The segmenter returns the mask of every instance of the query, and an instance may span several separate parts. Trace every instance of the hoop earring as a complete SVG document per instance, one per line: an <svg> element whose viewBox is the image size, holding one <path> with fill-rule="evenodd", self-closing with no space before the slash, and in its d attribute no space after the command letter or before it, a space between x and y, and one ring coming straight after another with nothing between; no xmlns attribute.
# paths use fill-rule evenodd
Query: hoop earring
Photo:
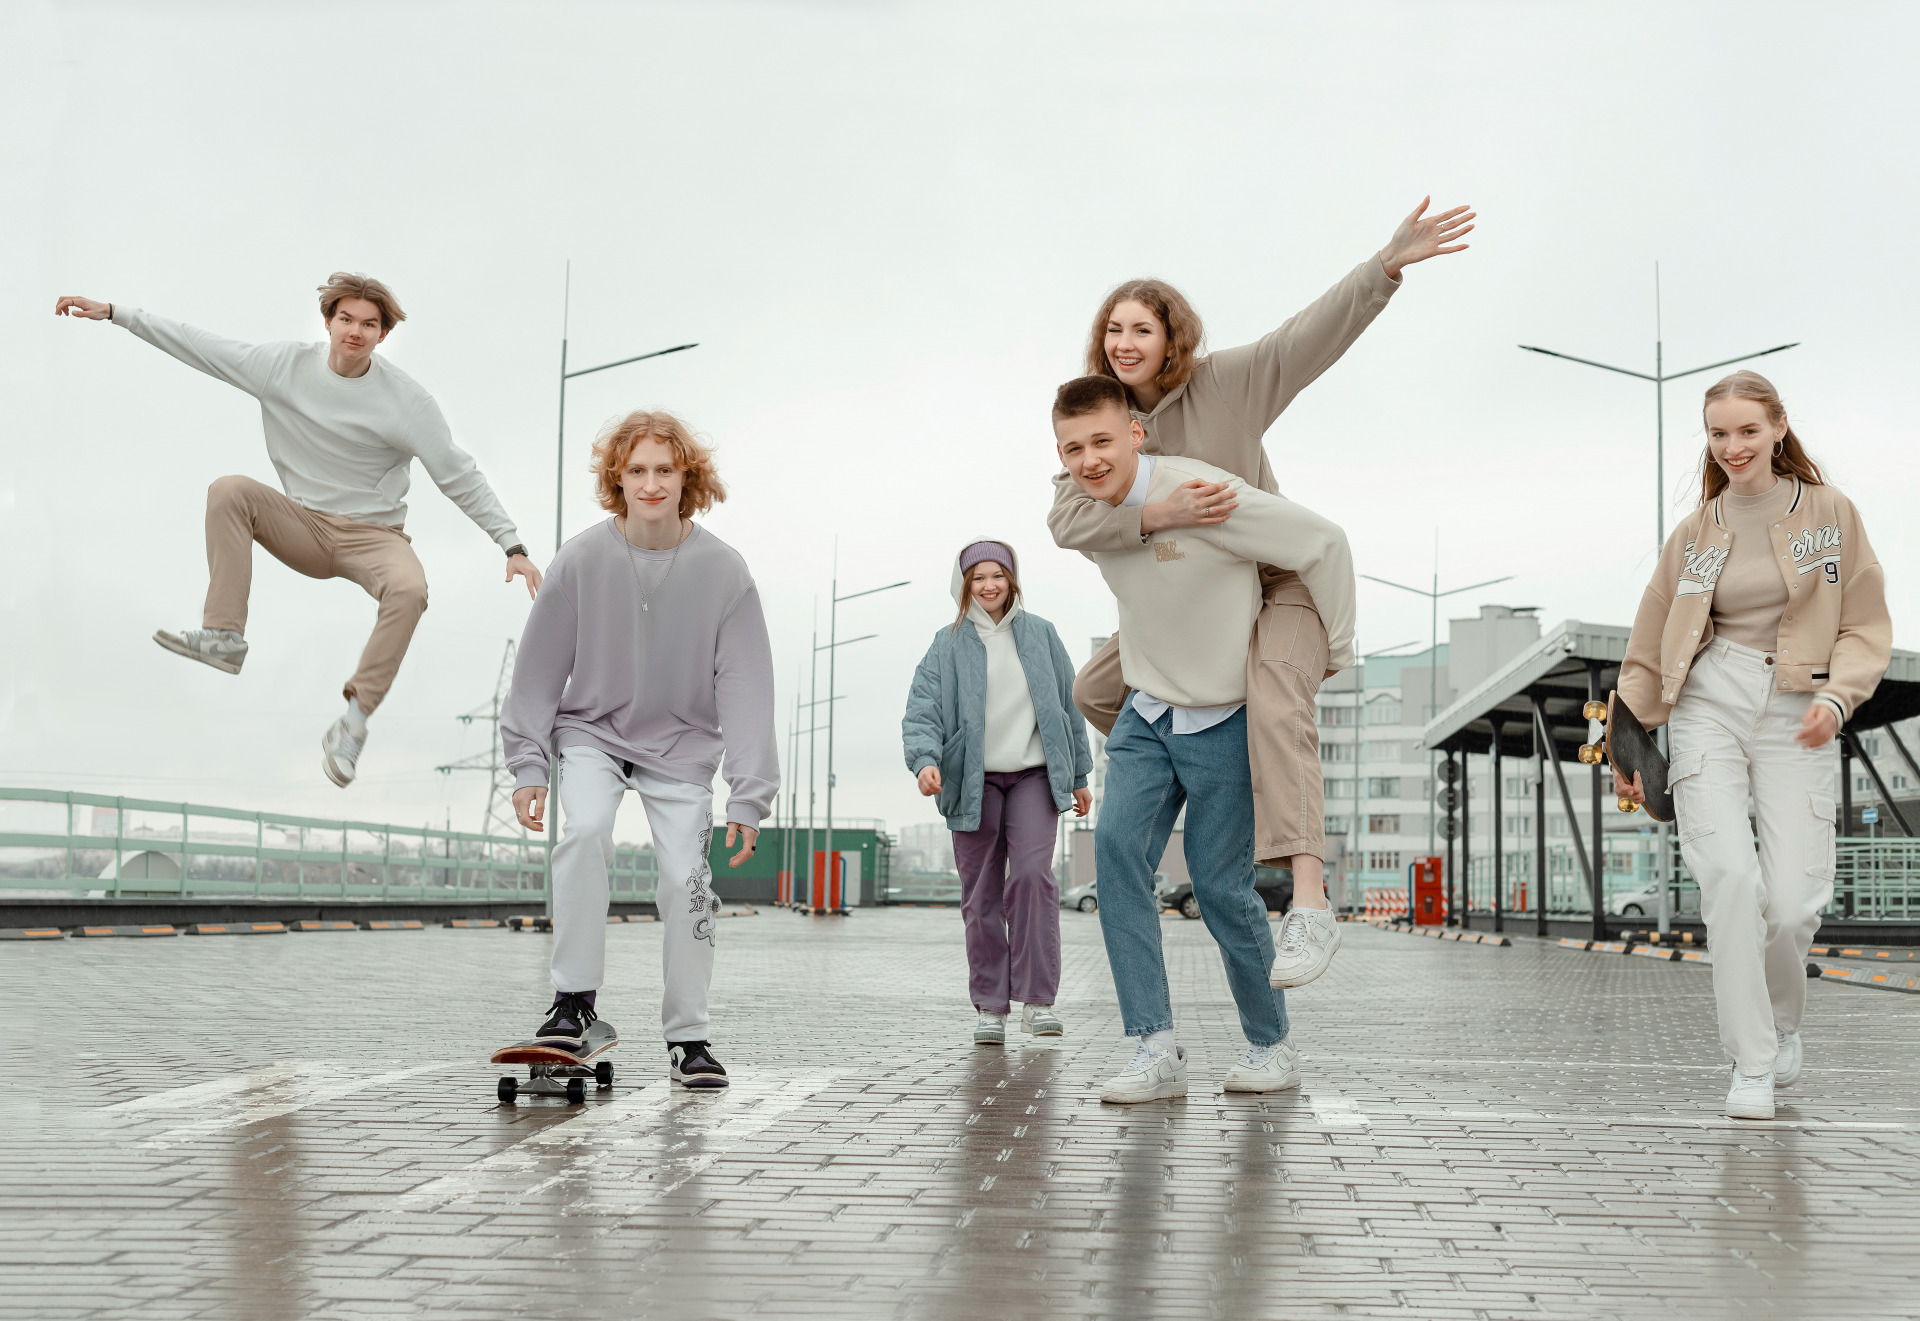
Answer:
<svg viewBox="0 0 1920 1321"><path fill-rule="evenodd" d="M1779 457L1783 451L1784 441L1777 441L1773 450L1773 457Z"/></svg>

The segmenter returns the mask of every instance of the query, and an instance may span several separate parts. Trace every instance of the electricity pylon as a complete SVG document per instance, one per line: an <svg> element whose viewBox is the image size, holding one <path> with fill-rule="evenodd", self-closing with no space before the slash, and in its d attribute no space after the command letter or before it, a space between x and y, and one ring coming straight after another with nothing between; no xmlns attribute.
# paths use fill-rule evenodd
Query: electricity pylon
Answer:
<svg viewBox="0 0 1920 1321"><path fill-rule="evenodd" d="M490 747L487 752L474 754L455 762L435 767L443 775L454 771L481 770L490 773L491 785L479 833L489 834L497 824L500 833L513 834L521 832L513 804L514 778L507 768L500 731L500 711L510 687L517 648L516 641L507 639L494 693L489 701L456 718L469 726L478 721L490 726Z"/></svg>

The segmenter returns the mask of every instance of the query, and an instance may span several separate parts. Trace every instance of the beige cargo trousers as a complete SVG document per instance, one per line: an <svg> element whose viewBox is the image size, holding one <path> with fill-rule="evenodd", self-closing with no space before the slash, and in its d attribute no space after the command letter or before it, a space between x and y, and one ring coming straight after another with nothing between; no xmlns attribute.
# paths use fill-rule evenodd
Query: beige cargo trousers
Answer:
<svg viewBox="0 0 1920 1321"><path fill-rule="evenodd" d="M210 580L203 613L203 627L245 633L251 583L252 545L256 541L283 564L312 579L344 578L359 585L379 603L375 625L357 666L342 692L370 715L387 695L429 598L423 567L401 527L365 523L306 508L279 491L244 476L224 476L210 485L206 515L206 541Z"/></svg>
<svg viewBox="0 0 1920 1321"><path fill-rule="evenodd" d="M1251 636L1247 660L1247 723L1249 759L1255 810L1255 859L1263 865L1283 865L1295 855L1307 854L1324 859L1324 803L1316 718L1316 698L1330 654L1325 628L1303 584L1295 574L1262 565L1263 604ZM1109 735L1127 697L1116 633L1076 675L1072 694L1077 708L1102 735Z"/></svg>

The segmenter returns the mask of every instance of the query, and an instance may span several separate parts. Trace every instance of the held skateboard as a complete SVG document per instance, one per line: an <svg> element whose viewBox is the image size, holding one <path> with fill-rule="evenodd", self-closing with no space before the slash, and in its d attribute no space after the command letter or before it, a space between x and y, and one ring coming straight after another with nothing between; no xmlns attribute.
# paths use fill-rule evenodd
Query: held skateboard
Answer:
<svg viewBox="0 0 1920 1321"><path fill-rule="evenodd" d="M511 1105L519 1094L539 1096L564 1096L570 1104L584 1102L588 1078L593 1080L597 1088L611 1088L614 1076L612 1061L601 1058L619 1044L616 1030L604 1020L596 1020L588 1029L585 1040L578 1048L551 1042L522 1041L492 1053L492 1064L527 1064L529 1078L524 1084L512 1075L500 1076L497 1086L498 1100Z"/></svg>
<svg viewBox="0 0 1920 1321"><path fill-rule="evenodd" d="M1583 764L1598 765L1603 758L1620 777L1630 782L1638 772L1646 798L1645 811L1656 821L1672 823L1675 816L1674 800L1668 789L1668 763L1651 734L1646 730L1616 690L1604 702L1589 701L1582 710L1585 718L1604 722L1603 743L1582 745L1578 757ZM1627 797L1617 797L1617 806L1621 812L1633 812L1640 806Z"/></svg>

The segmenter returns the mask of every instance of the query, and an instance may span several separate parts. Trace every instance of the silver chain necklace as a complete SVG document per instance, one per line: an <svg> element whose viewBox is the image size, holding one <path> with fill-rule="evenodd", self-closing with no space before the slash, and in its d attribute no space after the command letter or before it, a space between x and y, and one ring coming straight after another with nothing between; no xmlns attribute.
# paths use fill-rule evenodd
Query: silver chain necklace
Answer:
<svg viewBox="0 0 1920 1321"><path fill-rule="evenodd" d="M643 612L650 611L650 596L643 587L637 567L637 561L632 543L609 522L610 530L625 547ZM651 594L658 594L670 577L680 549L691 534L692 528L690 527L675 546L666 572Z"/></svg>

